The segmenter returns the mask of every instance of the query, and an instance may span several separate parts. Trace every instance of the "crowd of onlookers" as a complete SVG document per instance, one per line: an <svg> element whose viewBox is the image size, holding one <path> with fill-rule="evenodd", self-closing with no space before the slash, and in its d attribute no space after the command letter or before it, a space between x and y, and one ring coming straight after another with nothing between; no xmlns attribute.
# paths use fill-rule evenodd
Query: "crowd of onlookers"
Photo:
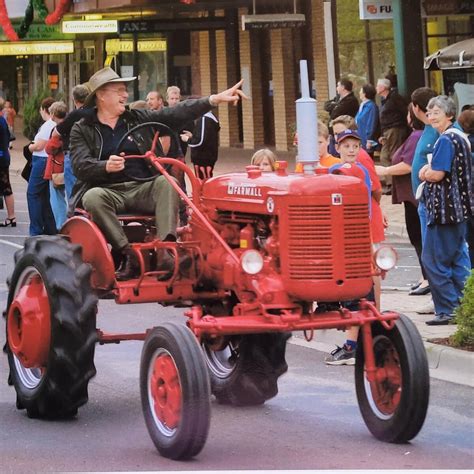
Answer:
<svg viewBox="0 0 474 474"><path fill-rule="evenodd" d="M423 310L435 316L425 324L438 325L450 323L463 291L464 283L473 265L474 242L473 219L474 201L472 175L474 124L474 106L467 107L458 115L454 101L426 87L415 89L409 103L398 93L394 75L378 79L376 86L365 84L360 88L358 101L351 80L341 79L337 85L337 97L324 105L330 117L328 124L318 121L319 166L328 167L330 172L355 175L366 183L369 199L372 244L376 247L385 240L385 230L389 216L384 215L380 206L382 194L392 195L392 203L403 204L408 236L416 251L423 276L409 291L413 296L431 293L434 307ZM40 111L43 122L34 139L25 149L25 154L31 154L27 193L30 222L30 235L55 234L65 221L76 178L71 165L71 129L81 119L98 128L108 139L99 151L112 169L121 159L109 160L118 150L104 148L110 143L118 143L115 126L120 123L127 96L126 87L111 89L110 84L121 84L125 78L108 79L104 76L96 91L84 85L76 86L72 92L75 109L69 113L64 103L47 97L42 101ZM169 139L160 141L161 151L167 156L184 157L188 146L196 176L201 179L211 178L217 157L219 122L210 110L195 121L183 122L177 131L178 149L173 152ZM13 126L15 112L9 103L0 98L0 139L0 193L5 199L7 216L0 226L15 226L14 199L8 175L10 141L14 139ZM126 105L128 111L144 109L154 112L175 107L181 100L179 87L169 86L166 99L157 91L149 92L145 100ZM327 358L327 364L354 364L358 328L348 330L346 343ZM253 155L252 162L264 171L274 170L276 157L269 149L263 149ZM110 109L111 105L99 102L106 91L116 92L118 111ZM374 287L368 296L380 308L380 277L374 277ZM107 113L117 116L108 124ZM358 302L344 302L349 308ZM183 179L179 184L185 189ZM376 157L381 165L375 165ZM380 106L375 102L378 95Z"/></svg>

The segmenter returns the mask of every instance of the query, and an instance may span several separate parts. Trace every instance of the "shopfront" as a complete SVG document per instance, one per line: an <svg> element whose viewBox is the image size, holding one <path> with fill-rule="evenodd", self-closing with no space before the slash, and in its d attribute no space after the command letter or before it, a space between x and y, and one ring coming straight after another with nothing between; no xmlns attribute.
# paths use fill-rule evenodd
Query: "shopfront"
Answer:
<svg viewBox="0 0 474 474"><path fill-rule="evenodd" d="M397 72L396 63L396 46L394 38L394 25L392 4L390 0L373 2L346 0L336 0L337 30L337 62L340 77L349 77L358 86L365 82L375 83L377 79L392 71ZM410 45L411 48L421 48L424 57L446 46L474 36L474 2L459 0L420 0L421 14L419 25L421 41L419 45ZM454 82L474 83L471 70L449 72L431 71L425 75L425 84L442 93L451 93ZM404 24L404 28L410 27Z"/></svg>
<svg viewBox="0 0 474 474"><path fill-rule="evenodd" d="M123 36L119 39L106 39L105 46L106 55L105 64L111 66L123 77L138 76L137 84L129 83L129 95L136 100L144 100L147 94L152 90L166 91L167 82L167 41L165 36L153 35L142 35L139 39Z"/></svg>

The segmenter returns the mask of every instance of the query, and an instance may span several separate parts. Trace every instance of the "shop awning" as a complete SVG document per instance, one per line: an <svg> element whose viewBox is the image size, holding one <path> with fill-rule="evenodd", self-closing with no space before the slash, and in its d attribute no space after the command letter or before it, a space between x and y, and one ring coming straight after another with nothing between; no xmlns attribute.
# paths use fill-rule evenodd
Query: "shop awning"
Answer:
<svg viewBox="0 0 474 474"><path fill-rule="evenodd" d="M425 58L424 63L424 68L430 70L439 70L474 68L474 38L458 42L441 49Z"/></svg>

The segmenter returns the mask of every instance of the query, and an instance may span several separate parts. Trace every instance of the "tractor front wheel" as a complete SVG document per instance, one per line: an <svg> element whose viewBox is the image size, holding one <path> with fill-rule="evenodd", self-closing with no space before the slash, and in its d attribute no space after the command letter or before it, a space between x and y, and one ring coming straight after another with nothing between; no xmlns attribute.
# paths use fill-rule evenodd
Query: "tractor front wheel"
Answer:
<svg viewBox="0 0 474 474"><path fill-rule="evenodd" d="M58 418L75 415L78 408L88 401L88 382L95 375L94 354L96 340L96 313L97 299L90 287L90 266L82 262L80 246L71 244L63 238L54 236L43 236L26 239L24 248L15 255L16 266L10 279L7 312L7 349L10 372L9 378L17 393L17 407L26 409L29 417Z"/></svg>
<svg viewBox="0 0 474 474"><path fill-rule="evenodd" d="M219 403L241 406L261 405L267 400L277 395L278 391L278 378L287 371L288 367L285 357L286 344L291 334L283 333L267 333L230 337L224 347L215 348L211 343L203 341L203 351L210 374L212 391Z"/></svg>
<svg viewBox="0 0 474 474"><path fill-rule="evenodd" d="M177 460L190 458L198 454L203 448L207 438L210 422L210 382L201 350L195 337L189 329L184 326L168 323L149 331L143 346L140 369L140 386L142 406L147 428L154 444L162 456Z"/></svg>
<svg viewBox="0 0 474 474"><path fill-rule="evenodd" d="M380 323L372 323L373 350L374 352L376 371L373 382L369 381L366 375L363 344L365 343L361 334L356 354L355 379L357 396L360 410L363 418L370 432L378 439L389 442L400 443L407 442L416 436L422 427L426 416L429 399L429 371L425 349L421 338L414 324L405 315L401 315L392 330L385 329Z"/></svg>

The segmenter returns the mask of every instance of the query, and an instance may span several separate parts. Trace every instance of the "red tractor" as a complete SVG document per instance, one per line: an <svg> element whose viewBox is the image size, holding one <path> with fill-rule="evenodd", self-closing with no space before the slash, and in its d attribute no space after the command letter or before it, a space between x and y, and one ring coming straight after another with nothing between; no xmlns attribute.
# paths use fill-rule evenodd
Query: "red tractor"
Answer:
<svg viewBox="0 0 474 474"><path fill-rule="evenodd" d="M211 392L221 404L258 405L278 394L278 378L288 370L284 353L291 331L304 331L308 337L317 329L361 327L355 369L356 394L365 423L376 438L390 442L405 442L416 436L424 423L429 397L429 375L425 350L417 329L408 318L395 312L379 312L373 303L362 299L371 289L373 276L394 266L394 251L386 247L372 253L367 187L357 178L320 170L307 174L288 174L286 162L279 162L276 172L263 173L256 167L248 166L245 172L218 176L203 183L197 180L185 165L176 159L161 158L160 138L170 133L160 124L143 124L138 127L155 127L152 151L127 159L145 159L168 179L189 207L189 224L180 229L177 243L156 240L153 216L119 216L141 267L140 277L127 281L116 281L114 258L99 228L83 213L68 219L58 236L30 237L15 255L16 266L9 280L7 316L7 347L11 382L17 391L17 407L32 417L53 418L73 416L88 399L88 383L95 374L94 353L95 344L144 339L140 372L140 386L144 416L152 440L162 455L174 459L191 458L203 449L209 429ZM114 298L118 304L154 302L185 307L186 325L166 324L135 334L107 334L96 327L96 316L99 298ZM188 198L168 172L171 165L186 173L192 185L192 198ZM173 253L176 268L170 276L156 270L163 250ZM351 311L335 303L362 298L358 311ZM184 255L190 263L184 272L178 267ZM133 139L135 128L123 139Z"/></svg>

